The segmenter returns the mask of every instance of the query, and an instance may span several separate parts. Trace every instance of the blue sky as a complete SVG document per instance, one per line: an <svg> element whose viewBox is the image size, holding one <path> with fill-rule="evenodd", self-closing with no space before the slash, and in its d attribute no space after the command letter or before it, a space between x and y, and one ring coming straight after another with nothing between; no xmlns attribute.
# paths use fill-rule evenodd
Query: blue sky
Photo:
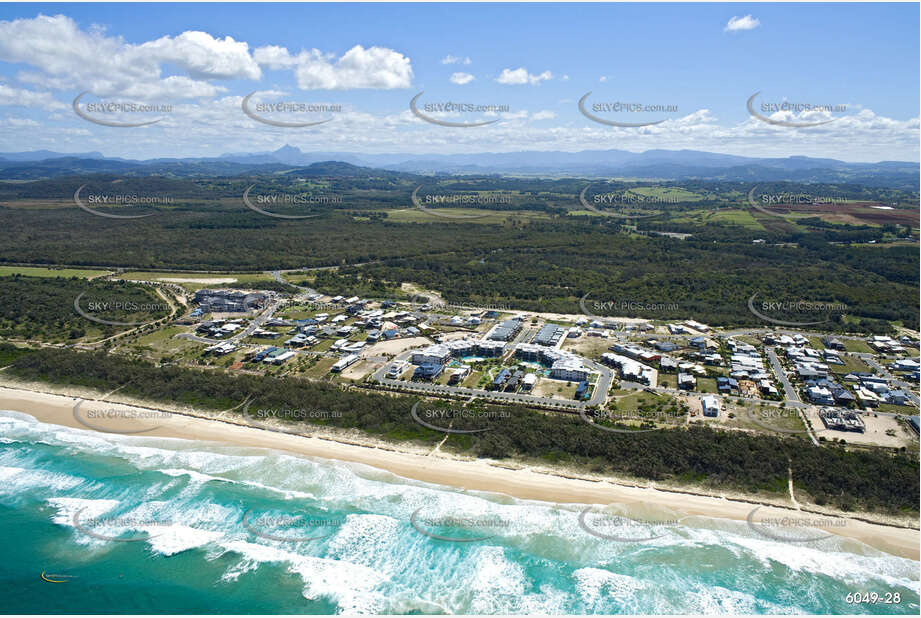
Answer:
<svg viewBox="0 0 921 618"><path fill-rule="evenodd" d="M174 4L0 4L0 151L48 149L66 152L97 150L107 155L138 158L218 155L225 152L272 150L286 143L308 150L374 152L476 152L480 151L685 148L757 156L809 155L854 160L919 160L919 4L676 4ZM131 128L100 126L77 116L70 107L75 96L88 89L84 101L144 102L172 107L165 113L99 115L110 120L160 119L155 125ZM254 101L339 105L337 112L259 113L266 118L285 121L332 120L320 126L289 128L256 122L241 112L241 98L255 91ZM497 120L489 126L454 128L426 122L409 112L409 99L422 90L420 105L448 102L506 106L507 112L427 112L435 120L464 123ZM660 106L661 112L598 111L594 116L617 122L658 124L634 128L600 124L580 113L577 101L591 90L586 106L613 102ZM829 111L774 111L760 106L785 102L835 106ZM760 90L754 106L764 117L794 125L834 120L821 126L801 127L772 124L751 116L745 101Z"/></svg>

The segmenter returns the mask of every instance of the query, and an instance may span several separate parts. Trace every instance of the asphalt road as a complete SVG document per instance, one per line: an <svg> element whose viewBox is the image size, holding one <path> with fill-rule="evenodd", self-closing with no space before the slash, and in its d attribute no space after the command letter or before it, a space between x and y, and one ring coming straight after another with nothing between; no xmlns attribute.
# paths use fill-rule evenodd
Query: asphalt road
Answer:
<svg viewBox="0 0 921 618"><path fill-rule="evenodd" d="M791 383L786 375L773 347L769 347L765 346L765 350L776 378L780 381L783 387L787 405L793 407L805 407L800 398L796 389Z"/></svg>

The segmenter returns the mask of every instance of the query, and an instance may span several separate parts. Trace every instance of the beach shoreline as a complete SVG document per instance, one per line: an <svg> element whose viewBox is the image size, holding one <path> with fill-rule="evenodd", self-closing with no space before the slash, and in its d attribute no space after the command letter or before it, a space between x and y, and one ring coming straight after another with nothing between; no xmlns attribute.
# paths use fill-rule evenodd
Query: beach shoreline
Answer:
<svg viewBox="0 0 921 618"><path fill-rule="evenodd" d="M283 451L293 454L367 465L408 479L468 490L503 494L514 498L552 503L598 505L618 504L628 507L662 507L690 516L698 516L743 521L760 505L759 518L803 517L820 513L743 498L707 496L689 491L633 486L607 480L553 473L524 465L471 459L467 460L432 451L408 448L404 450L382 443L351 442L338 437L320 435L321 427L305 435L288 433L248 425L236 419L201 416L145 405L128 404L98 396L83 403L84 412L92 405L104 404L135 411L138 415L168 412L167 420L133 425L147 430L130 435L204 441ZM26 413L41 422L86 430L92 429L75 418L74 407L82 396L30 390L19 385L0 385L0 409ZM828 532L859 541L884 552L914 560L921 559L919 529L867 521L862 513L846 519L846 525L827 527Z"/></svg>

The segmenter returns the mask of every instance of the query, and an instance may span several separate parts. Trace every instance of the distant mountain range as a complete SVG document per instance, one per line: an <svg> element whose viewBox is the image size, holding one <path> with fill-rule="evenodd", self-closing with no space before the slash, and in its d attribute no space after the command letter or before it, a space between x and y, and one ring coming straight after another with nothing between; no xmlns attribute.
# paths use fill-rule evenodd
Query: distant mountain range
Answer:
<svg viewBox="0 0 921 618"><path fill-rule="evenodd" d="M159 174L182 176L269 173L330 162L341 162L361 167L417 174L490 174L587 176L669 180L780 181L837 183L844 182L918 189L920 167L916 162L887 161L871 163L851 163L833 159L798 156L782 158L757 158L689 150L651 150L639 153L620 150L590 150L575 152L547 151L434 155L430 154L367 154L347 152L304 152L294 146L286 145L272 152L235 153L209 158L134 160L106 157L97 152L66 154L43 150L34 152L0 153L0 178L22 180L91 173ZM351 167L335 168L346 175Z"/></svg>

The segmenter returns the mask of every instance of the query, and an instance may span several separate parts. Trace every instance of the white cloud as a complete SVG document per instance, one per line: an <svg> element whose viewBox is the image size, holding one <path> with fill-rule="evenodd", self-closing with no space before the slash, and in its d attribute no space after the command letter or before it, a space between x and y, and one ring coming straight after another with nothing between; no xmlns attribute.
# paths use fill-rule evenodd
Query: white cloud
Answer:
<svg viewBox="0 0 921 618"><path fill-rule="evenodd" d="M44 92L39 92L12 87L5 84L0 83L0 106L17 106L35 108L39 108L48 111L68 109L68 106L54 99L50 93Z"/></svg>
<svg viewBox="0 0 921 618"><path fill-rule="evenodd" d="M137 45L127 43L120 37L107 36L104 30L98 27L82 30L72 18L63 15L51 16L40 15L34 18L0 21L0 61L27 64L38 71L22 72L22 81L45 84L53 88L88 90L98 95L125 94L139 98L212 96L222 89L206 81L213 79L259 79L262 72L250 56L247 44L228 37L221 39L199 31L184 32L175 37L166 36ZM163 65L167 63L185 71L190 75L163 75Z"/></svg>
<svg viewBox="0 0 921 618"><path fill-rule="evenodd" d="M761 21L749 14L742 17L733 16L728 22L724 29L725 32L731 32L749 30L756 28L760 25Z"/></svg>
<svg viewBox="0 0 921 618"><path fill-rule="evenodd" d="M608 78L607 76L601 76L599 79L600 82L603 83L607 82Z"/></svg>
<svg viewBox="0 0 921 618"><path fill-rule="evenodd" d="M532 120L543 120L556 118L556 113L550 110L543 110L535 113L531 116Z"/></svg>
<svg viewBox="0 0 921 618"><path fill-rule="evenodd" d="M138 51L143 54L151 53L160 61L175 63L185 69L193 76L204 78L246 79L257 80L261 78L261 71L258 65L250 55L247 42L238 42L229 36L222 39L216 39L207 33L199 31L187 31L174 38L166 36L139 46Z"/></svg>
<svg viewBox="0 0 921 618"><path fill-rule="evenodd" d="M570 78L568 74L565 74L561 76L561 80L564 81L568 81Z"/></svg>
<svg viewBox="0 0 921 618"><path fill-rule="evenodd" d="M472 60L468 57L459 57L449 54L441 60L441 64L457 64L470 65Z"/></svg>
<svg viewBox="0 0 921 618"><path fill-rule="evenodd" d="M531 74L524 68L520 68L513 70L505 68L496 80L499 83L509 85L521 85L525 84L536 85L543 81L552 79L553 75L549 70L537 75Z"/></svg>
<svg viewBox="0 0 921 618"><path fill-rule="evenodd" d="M83 122L77 131L45 122L41 127L0 125L0 138L8 151L44 148L66 152L103 151L106 155L145 158L160 156L209 156L229 152L274 150L286 142L307 151L404 152L478 152L505 151L530 150L556 150L571 151L616 148L638 151L661 148L670 150L689 149L764 157L802 155L859 161L898 160L918 160L919 118L901 120L877 116L869 109L845 116L831 124L802 131L772 126L750 117L738 123L722 122L706 109L687 112L653 127L621 128L602 126L590 121L560 122L560 118L537 121L546 112L538 110L525 117L516 111L494 115L503 121L492 126L488 135L475 131L434 131L406 109L383 115L346 109L331 122L304 133L260 125L260 131L247 131L253 123L240 111L240 96L227 96L201 102L174 104L174 112L148 130L115 132ZM245 131L246 139L241 147L240 135Z"/></svg>
<svg viewBox="0 0 921 618"><path fill-rule="evenodd" d="M17 128L40 128L42 124L32 119L15 117L8 117L4 119L0 119L0 124L10 127Z"/></svg>
<svg viewBox="0 0 921 618"><path fill-rule="evenodd" d="M475 78L474 76L468 73L460 72L456 72L451 75L450 80L453 84L463 85L468 83L474 80Z"/></svg>
<svg viewBox="0 0 921 618"><path fill-rule="evenodd" d="M375 47L365 48L357 44L337 60L333 54L325 54L316 49L302 51L294 56L285 47L268 46L255 49L254 56L256 62L271 69L293 69L298 86L303 90L314 89L340 90L362 88L389 89L406 88L411 85L413 74L410 60L400 53L387 48Z"/></svg>

